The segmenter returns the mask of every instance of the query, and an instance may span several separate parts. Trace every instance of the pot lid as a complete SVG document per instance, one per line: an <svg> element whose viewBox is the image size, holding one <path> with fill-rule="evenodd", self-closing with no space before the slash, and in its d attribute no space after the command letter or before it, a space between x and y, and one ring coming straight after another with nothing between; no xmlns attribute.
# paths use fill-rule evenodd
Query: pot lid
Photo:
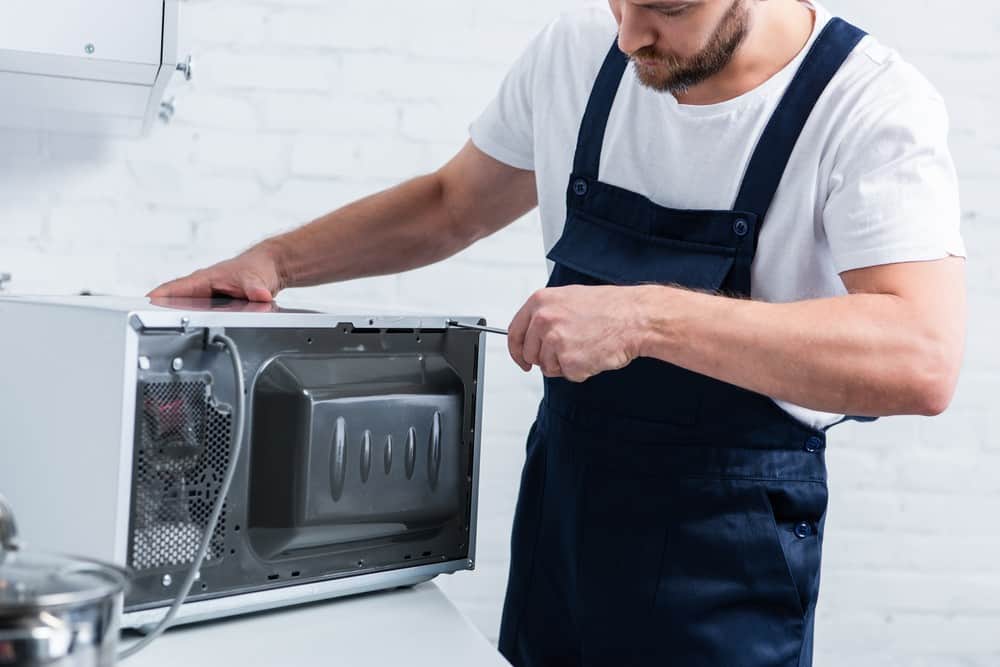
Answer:
<svg viewBox="0 0 1000 667"><path fill-rule="evenodd" d="M80 605L123 592L128 584L128 575L124 569L87 559L30 553L21 550L17 542L17 532L10 507L0 495L0 615L8 611Z"/></svg>
<svg viewBox="0 0 1000 667"><path fill-rule="evenodd" d="M90 560L44 555L38 555L20 552L8 552L0 566L0 615L5 611L70 606L84 604L123 592L126 588L128 579L124 570Z"/></svg>

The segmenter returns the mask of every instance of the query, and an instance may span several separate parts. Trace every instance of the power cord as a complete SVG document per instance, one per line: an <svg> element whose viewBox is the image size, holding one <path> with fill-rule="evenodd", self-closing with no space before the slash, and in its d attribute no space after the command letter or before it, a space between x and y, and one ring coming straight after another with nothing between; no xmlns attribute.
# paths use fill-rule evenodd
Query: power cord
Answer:
<svg viewBox="0 0 1000 667"><path fill-rule="evenodd" d="M242 368L242 362L236 343L225 334L217 333L212 338L212 343L218 343L228 350L233 366L236 387L235 426L230 461L224 477L218 498L215 503L197 554L168 612L150 633L118 654L118 661L126 660L147 647L168 629L187 598L210 547L212 537L214 533L234 476L241 449L245 425L245 385Z"/></svg>

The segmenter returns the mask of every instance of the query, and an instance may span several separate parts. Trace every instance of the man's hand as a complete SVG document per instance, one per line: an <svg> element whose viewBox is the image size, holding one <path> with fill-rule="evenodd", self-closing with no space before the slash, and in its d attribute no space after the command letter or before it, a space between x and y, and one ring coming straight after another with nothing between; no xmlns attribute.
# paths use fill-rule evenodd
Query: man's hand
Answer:
<svg viewBox="0 0 1000 667"><path fill-rule="evenodd" d="M534 173L504 164L479 151L470 141L443 168L347 205L295 230L270 238L237 257L157 287L149 297L209 297L214 293L266 303L285 287L303 287L367 277L394 274L425 266L453 255L479 239L496 232L536 206L537 199Z"/></svg>
<svg viewBox="0 0 1000 667"><path fill-rule="evenodd" d="M275 255L264 246L258 246L234 258L197 271L185 277L161 285L147 295L152 298L173 297L209 297L219 294L224 294L235 298L258 302L270 302L284 286Z"/></svg>
<svg viewBox="0 0 1000 667"><path fill-rule="evenodd" d="M638 320L641 315L636 288L616 286L567 286L542 289L533 294L512 320L509 329L508 344L511 357L526 372L537 364L547 377L562 377L578 383L600 373L625 367L638 356L642 328Z"/></svg>

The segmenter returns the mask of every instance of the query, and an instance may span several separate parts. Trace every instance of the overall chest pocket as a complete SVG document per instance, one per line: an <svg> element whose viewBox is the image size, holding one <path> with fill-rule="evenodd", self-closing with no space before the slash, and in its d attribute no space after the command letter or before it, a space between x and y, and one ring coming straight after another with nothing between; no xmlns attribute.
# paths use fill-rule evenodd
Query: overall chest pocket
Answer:
<svg viewBox="0 0 1000 667"><path fill-rule="evenodd" d="M735 264L736 248L648 234L603 220L579 211L571 210L562 236L546 256L556 264L549 283L551 287L573 284L599 284L622 285L655 284L674 285L696 290L713 291L720 289Z"/></svg>
<svg viewBox="0 0 1000 667"><path fill-rule="evenodd" d="M737 252L734 247L696 242L686 239L651 234L613 223L577 210L571 210L563 235L547 255L555 264L548 286L665 284L699 290L714 291L721 287L735 264ZM559 378L546 379L547 393L567 398L576 405L611 416L688 426L693 426L703 419L704 397L710 378L655 358L639 358L624 368L599 374L578 385Z"/></svg>

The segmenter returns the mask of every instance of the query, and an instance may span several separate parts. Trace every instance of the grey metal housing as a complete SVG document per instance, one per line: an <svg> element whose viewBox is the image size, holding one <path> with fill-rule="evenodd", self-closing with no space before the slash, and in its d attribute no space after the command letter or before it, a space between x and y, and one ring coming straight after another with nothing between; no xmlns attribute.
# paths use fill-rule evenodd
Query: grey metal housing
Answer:
<svg viewBox="0 0 1000 667"><path fill-rule="evenodd" d="M124 627L147 627L159 619L184 575L228 453L234 381L223 350L207 345L209 330L223 330L236 340L243 357L249 411L243 453L210 554L178 622L188 622L419 582L474 566L484 351L482 333L447 327L448 320L482 325L482 317L346 315L224 300L148 300L105 297L0 298L0 488L19 509L23 536L34 547L112 561L132 568L132 587L125 602Z"/></svg>

